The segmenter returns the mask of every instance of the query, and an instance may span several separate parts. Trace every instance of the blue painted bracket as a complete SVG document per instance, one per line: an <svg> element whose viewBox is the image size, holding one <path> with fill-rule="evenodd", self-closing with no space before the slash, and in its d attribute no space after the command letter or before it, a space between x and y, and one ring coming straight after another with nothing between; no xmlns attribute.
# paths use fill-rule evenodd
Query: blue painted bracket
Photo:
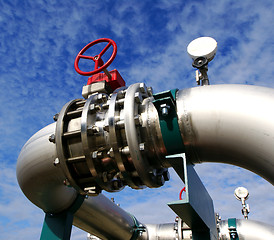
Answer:
<svg viewBox="0 0 274 240"><path fill-rule="evenodd" d="M194 240L217 240L217 232L215 215L214 211L213 202L210 196L207 191L193 167L192 163L188 163L183 154L178 154L176 155L171 155L166 157L179 176L185 184L186 194L183 200L176 201L168 203L168 206L190 227L192 231L192 236Z"/></svg>
<svg viewBox="0 0 274 240"><path fill-rule="evenodd" d="M75 212L79 209L82 204L84 200L85 196L79 195L78 196L72 206L67 210L57 214L54 214L46 213L42 230L40 238L40 240L69 240L70 238L73 220L73 216Z"/></svg>

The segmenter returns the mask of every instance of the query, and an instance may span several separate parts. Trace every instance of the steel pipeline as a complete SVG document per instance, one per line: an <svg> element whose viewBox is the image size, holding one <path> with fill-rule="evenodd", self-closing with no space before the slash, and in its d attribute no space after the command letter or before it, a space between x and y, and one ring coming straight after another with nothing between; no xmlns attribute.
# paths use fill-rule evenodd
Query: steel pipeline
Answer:
<svg viewBox="0 0 274 240"><path fill-rule="evenodd" d="M179 126L184 143L187 149L187 153L188 159L194 163L207 162L215 162L226 163L242 167L251 171L261 176L274 185L274 150L273 146L274 140L274 113L273 109L274 103L274 89L262 87L245 85L211 85L181 90L177 94L177 109Z"/></svg>
<svg viewBox="0 0 274 240"><path fill-rule="evenodd" d="M44 211L51 213L58 213L67 209L75 200L77 193L75 189L65 185L64 181L65 177L59 167L54 165L56 158L57 158L55 145L49 141L49 136L54 133L56 124L49 125L42 129L30 138L28 142L24 146L19 156L17 166L17 179L22 190L29 200ZM96 235L103 239L131 239L135 222L132 216L116 205L102 194L97 195L99 196L86 198L80 209L74 215L74 225L86 231Z"/></svg>
<svg viewBox="0 0 274 240"><path fill-rule="evenodd" d="M186 149L187 156L193 163L206 162L221 162L236 165L250 170L258 174L273 184L274 180L273 174L274 170L274 150L273 146L274 134L274 114L271 110L274 104L274 90L262 87L242 85L212 85L181 90L177 92L176 102L179 126ZM17 171L17 176L20 187L29 200L46 212L56 213L67 209L74 201L78 193L73 187L68 186L69 182L64 181L66 177L63 170L61 169L55 143L49 141L49 137L55 133L56 124L51 124L38 132L25 144L18 158ZM134 219L127 213L100 194L98 197L87 198L80 209L75 214L75 225L91 233L108 237L112 235L112 239L130 239L134 225ZM143 89L141 84L130 88L131 92L126 92L126 98L136 98L140 103L133 105L137 113L139 108L144 109L136 127L144 126L136 136L151 136L150 132L142 135L142 131L151 131L151 129L159 129L159 123L155 117L155 110L150 102L152 99L146 96L144 101L135 94ZM81 138L74 138L74 132L80 132L80 118L74 118L69 123L73 131L69 133L68 149L78 154L78 146L81 147ZM148 149L153 149L147 154L152 154L154 158L153 164L158 167L164 163L162 157L164 149L157 161L157 143L154 139ZM99 125L104 122L103 118L98 126L98 138L102 142L106 127ZM97 224L103 219L109 219L108 229L103 225ZM72 159L79 161L78 169L85 171L78 155ZM97 216L95 217L85 216L86 211ZM113 95L110 106L116 107ZM159 131L157 131L157 141L162 143L160 138ZM79 112L71 110L70 116ZM105 110L108 117L113 115ZM122 118L125 114L120 114L120 123ZM129 107L126 103L124 112ZM110 129L114 129L114 125L110 125ZM130 127L125 133L130 133ZM123 137L124 141L129 140ZM86 132L85 128L82 134Z"/></svg>
<svg viewBox="0 0 274 240"><path fill-rule="evenodd" d="M235 230L238 236L238 240L264 240L269 239L269 240L274 238L274 227L270 225L260 222L251 220L241 219L236 219L236 226ZM226 220L222 220L219 225L219 227L220 235L219 233L220 240L229 240L231 239L229 230L228 221Z"/></svg>

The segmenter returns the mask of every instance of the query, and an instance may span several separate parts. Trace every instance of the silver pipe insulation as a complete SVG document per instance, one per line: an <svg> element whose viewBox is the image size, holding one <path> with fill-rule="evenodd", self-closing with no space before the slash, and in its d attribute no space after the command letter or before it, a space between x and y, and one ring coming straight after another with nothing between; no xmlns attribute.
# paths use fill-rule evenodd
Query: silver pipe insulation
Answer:
<svg viewBox="0 0 274 240"><path fill-rule="evenodd" d="M177 91L176 101L179 127L186 149L187 156L193 163L208 162L221 162L236 165L250 170L258 174L274 185L274 150L273 146L274 132L274 112L270 110L274 105L274 90L262 87L241 85L210 85ZM64 171L54 163L59 160L55 144L49 141L49 136L55 133L56 124L54 123L37 132L24 146L19 156L17 166L17 176L20 187L28 199L46 212L55 213L63 211L69 208L75 200L78 193L74 188L66 185ZM74 216L74 225L104 239L131 239L135 223L133 217L117 206L101 194L96 197L88 197ZM141 117L141 122L148 131L152 129L159 129L159 122L155 120L155 110L147 97L141 106L144 110ZM157 145L150 132L147 135L152 143L152 149L156 149ZM104 128L102 119L97 128L102 132ZM157 166L165 164L161 158ZM78 126L76 118L71 124ZM139 91L135 86L132 95ZM114 109L116 100L112 95ZM129 104L125 104L125 110L129 108ZM72 151L76 152L76 148L72 145ZM144 234L141 238L150 239ZM159 137L159 130L157 130L157 140ZM153 152L154 160L157 153ZM76 142L71 140L70 145ZM106 116L111 114L106 111ZM123 113L120 117L127 115ZM135 116L130 116L133 120ZM78 155L74 159L79 159ZM139 147L138 143L134 144Z"/></svg>

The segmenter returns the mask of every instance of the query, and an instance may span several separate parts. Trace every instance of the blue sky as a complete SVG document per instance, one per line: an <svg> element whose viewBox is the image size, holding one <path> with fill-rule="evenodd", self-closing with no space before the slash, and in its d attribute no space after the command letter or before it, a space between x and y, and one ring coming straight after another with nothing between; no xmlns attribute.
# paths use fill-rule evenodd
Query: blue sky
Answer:
<svg viewBox="0 0 274 240"><path fill-rule="evenodd" d="M211 36L218 41L218 53L209 67L209 76L212 84L230 83L259 85L274 88L273 76L274 34L273 14L274 4L272 0L257 1L253 0L242 1L224 0L220 1L208 0L168 0L156 1L124 0L110 1L80 0L50 1L0 0L0 104L0 135L0 239L39 239L44 213L25 198L17 184L15 173L16 160L21 148L31 135L43 127L53 122L52 116L60 110L64 104L72 99L81 97L81 89L88 79L76 73L73 66L76 55L87 43L102 37L111 38L118 44L118 54L109 69L118 69L128 85L138 82L144 82L156 92L170 89L195 87L195 72L191 65L191 61L186 52L186 47L191 40L201 36ZM218 164L203 164L196 167L214 201L215 209L223 218L234 217L241 218L240 203L233 196L234 189L240 185L248 188L250 193L251 219L274 223L274 195L273 186L254 174L240 168ZM124 209L132 213L143 223L154 223L173 222L174 215L165 204L177 198L182 185L176 176L172 173L172 180L162 188L155 190L148 189L141 191L135 191L128 188L114 196ZM73 239L85 239L85 233L74 229Z"/></svg>

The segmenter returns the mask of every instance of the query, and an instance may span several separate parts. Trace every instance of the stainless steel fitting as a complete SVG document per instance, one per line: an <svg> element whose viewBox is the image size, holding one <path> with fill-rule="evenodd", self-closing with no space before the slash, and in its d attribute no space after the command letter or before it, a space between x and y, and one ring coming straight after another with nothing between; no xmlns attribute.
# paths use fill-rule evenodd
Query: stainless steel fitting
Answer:
<svg viewBox="0 0 274 240"><path fill-rule="evenodd" d="M166 151L162 140L161 131L158 118L158 114L152 103L153 98L151 89L148 90L144 83L138 83L125 88L119 89L111 94L103 93L92 93L87 100L80 99L72 100L64 106L59 114L56 127L55 138L55 142L57 149L57 154L60 161L60 166L66 176L68 184L77 189L81 194L96 195L103 190L111 192L118 191L127 185L135 189L140 189L146 186L153 188L162 186L169 178L167 167L169 166L165 159Z"/></svg>

